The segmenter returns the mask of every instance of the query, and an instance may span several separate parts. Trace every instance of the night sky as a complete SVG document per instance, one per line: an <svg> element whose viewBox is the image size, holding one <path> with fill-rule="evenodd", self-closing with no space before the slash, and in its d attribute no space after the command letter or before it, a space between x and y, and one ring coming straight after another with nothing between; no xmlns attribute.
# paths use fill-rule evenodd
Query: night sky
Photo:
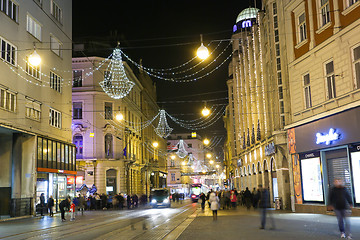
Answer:
<svg viewBox="0 0 360 240"><path fill-rule="evenodd" d="M200 44L200 34L203 34L205 46L212 40L230 39L237 15L244 9L254 5L253 1L227 0L223 1L207 0L164 0L132 1L106 0L91 4L86 0L73 0L73 42L78 43L85 43L87 47L85 52L87 56L98 56L107 57L119 41L124 52L137 62L141 58L145 67L164 68L176 66L192 58ZM184 119L190 119L199 118L204 102L182 102L173 103L173 101L202 101L227 97L226 85L229 60L218 70L209 76L192 83L172 83L152 78L157 84L158 99L159 105L172 115ZM220 120L210 128L198 132L209 137L219 134L224 135L223 121ZM223 61L231 52L231 46L226 53L202 73L208 72ZM178 132L190 132L177 126L170 120L170 125ZM223 49L229 42L221 43L219 49ZM212 42L209 51L216 46L218 42ZM220 100L213 103L226 103L228 100ZM211 107L211 101L206 104ZM214 53L215 57L219 51Z"/></svg>

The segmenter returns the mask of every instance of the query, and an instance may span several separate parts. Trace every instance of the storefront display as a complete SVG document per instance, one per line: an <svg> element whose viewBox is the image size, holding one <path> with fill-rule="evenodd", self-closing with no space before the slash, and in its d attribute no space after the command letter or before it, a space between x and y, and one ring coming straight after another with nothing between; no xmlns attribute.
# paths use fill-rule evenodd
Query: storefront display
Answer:
<svg viewBox="0 0 360 240"><path fill-rule="evenodd" d="M303 193L303 197L304 201L317 201L321 202L324 201L321 172L320 165L320 158L311 158L307 159L302 159L301 162L301 171L302 179Z"/></svg>
<svg viewBox="0 0 360 240"><path fill-rule="evenodd" d="M352 171L354 186L355 202L358 204L360 204L360 152L354 152L352 153L351 154L351 159Z"/></svg>

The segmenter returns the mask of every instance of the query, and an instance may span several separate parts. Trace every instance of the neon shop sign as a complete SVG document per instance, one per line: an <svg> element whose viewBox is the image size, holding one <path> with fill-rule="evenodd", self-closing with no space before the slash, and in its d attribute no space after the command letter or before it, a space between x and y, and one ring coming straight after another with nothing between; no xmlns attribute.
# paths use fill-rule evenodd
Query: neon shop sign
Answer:
<svg viewBox="0 0 360 240"><path fill-rule="evenodd" d="M336 129L330 128L328 133L326 134L320 133L316 133L316 144L324 144L328 145L335 141L339 140L340 138L340 133L336 132Z"/></svg>

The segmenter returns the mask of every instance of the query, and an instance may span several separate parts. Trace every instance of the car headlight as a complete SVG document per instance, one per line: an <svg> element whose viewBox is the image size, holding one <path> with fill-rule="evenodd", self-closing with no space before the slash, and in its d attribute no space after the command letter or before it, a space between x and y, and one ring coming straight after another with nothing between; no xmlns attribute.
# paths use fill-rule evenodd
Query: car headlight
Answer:
<svg viewBox="0 0 360 240"><path fill-rule="evenodd" d="M163 203L168 203L169 201L170 200L167 199L163 200Z"/></svg>
<svg viewBox="0 0 360 240"><path fill-rule="evenodd" d="M157 202L154 198L151 202L152 203L156 203Z"/></svg>

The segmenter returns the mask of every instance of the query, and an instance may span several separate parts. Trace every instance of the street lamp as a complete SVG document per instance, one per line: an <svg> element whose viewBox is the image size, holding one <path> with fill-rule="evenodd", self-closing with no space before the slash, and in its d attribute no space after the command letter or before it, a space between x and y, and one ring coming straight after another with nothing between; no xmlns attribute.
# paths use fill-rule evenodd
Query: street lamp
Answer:
<svg viewBox="0 0 360 240"><path fill-rule="evenodd" d="M155 143L154 141L152 145L155 149L156 148L159 146L159 143L155 141Z"/></svg>
<svg viewBox="0 0 360 240"><path fill-rule="evenodd" d="M31 65L35 67L37 67L41 62L41 58L39 54L37 53L35 49L34 48L34 52L29 56L28 60L30 64Z"/></svg>
<svg viewBox="0 0 360 240"><path fill-rule="evenodd" d="M206 157L210 159L212 157L211 153L207 153L206 156Z"/></svg>
<svg viewBox="0 0 360 240"><path fill-rule="evenodd" d="M202 60L204 60L209 57L210 54L209 53L208 49L203 45L203 41L202 34L200 35L201 41L201 45L197 50L197 56Z"/></svg>
<svg viewBox="0 0 360 240"><path fill-rule="evenodd" d="M208 162L212 165L214 162L215 161L211 160Z"/></svg>
<svg viewBox="0 0 360 240"><path fill-rule="evenodd" d="M221 166L217 164L216 167L217 168L219 168Z"/></svg>
<svg viewBox="0 0 360 240"><path fill-rule="evenodd" d="M210 142L206 137L203 141L204 145L208 145Z"/></svg>
<svg viewBox="0 0 360 240"><path fill-rule="evenodd" d="M175 155L171 155L170 159L171 158L173 161L175 159Z"/></svg>
<svg viewBox="0 0 360 240"><path fill-rule="evenodd" d="M115 116L115 117L117 121L122 121L124 118L123 114L119 113Z"/></svg>
<svg viewBox="0 0 360 240"><path fill-rule="evenodd" d="M201 112L204 117L205 115L205 117L209 115L210 114L210 110L205 106L202 110L202 112Z"/></svg>

